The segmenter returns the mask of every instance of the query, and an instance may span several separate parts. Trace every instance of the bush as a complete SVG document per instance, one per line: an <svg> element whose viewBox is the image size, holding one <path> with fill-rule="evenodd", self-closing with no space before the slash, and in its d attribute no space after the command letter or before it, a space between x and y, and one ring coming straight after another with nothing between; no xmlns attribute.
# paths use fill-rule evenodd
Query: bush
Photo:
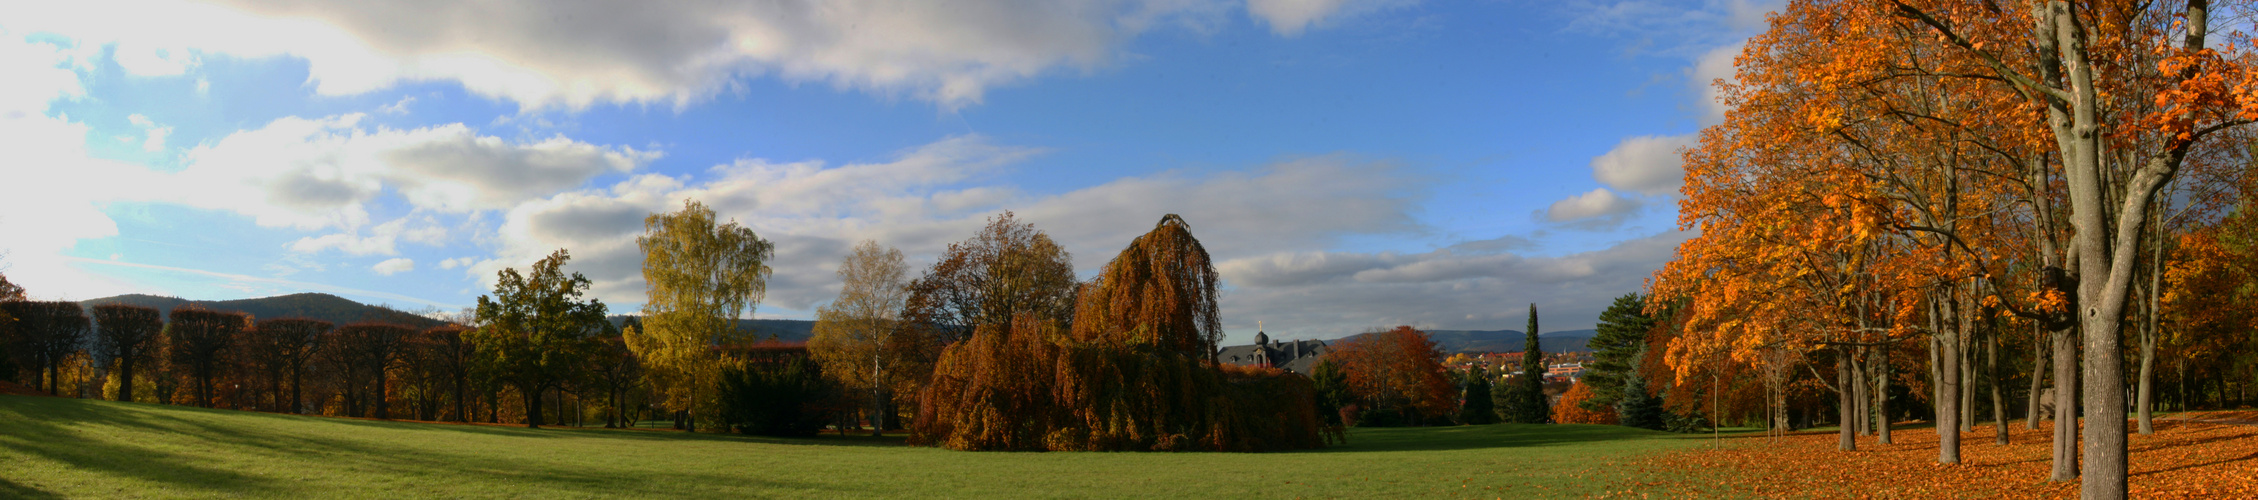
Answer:
<svg viewBox="0 0 2258 500"><path fill-rule="evenodd" d="M788 437L813 436L822 430L829 418L836 392L821 375L820 365L801 355L773 361L749 363L723 370L719 395L722 405L722 418L729 427L745 434Z"/></svg>

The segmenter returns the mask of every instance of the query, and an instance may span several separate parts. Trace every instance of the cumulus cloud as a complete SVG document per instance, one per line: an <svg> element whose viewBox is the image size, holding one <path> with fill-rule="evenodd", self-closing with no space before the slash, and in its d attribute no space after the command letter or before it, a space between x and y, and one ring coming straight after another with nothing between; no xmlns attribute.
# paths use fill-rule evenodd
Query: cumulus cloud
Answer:
<svg viewBox="0 0 2258 500"><path fill-rule="evenodd" d="M1696 139L1691 135L1671 136L1637 136L1624 139L1608 152L1593 159L1590 164L1594 179L1616 189L1652 195L1675 194L1683 184L1684 171L1681 150L1695 145Z"/></svg>
<svg viewBox="0 0 2258 500"><path fill-rule="evenodd" d="M119 59L142 74L177 74L195 65L195 54L301 57L310 63L309 82L324 95L356 94L417 81L455 81L476 94L516 102L526 109L583 108L595 103L671 103L677 106L737 87L744 78L764 75L888 94L905 93L951 108L981 102L987 89L1059 71L1091 71L1121 60L1125 41L1172 20L1211 26L1227 4L1208 0L1067 0L1033 5L1011 0L928 2L858 0L759 2L700 0L667 3L663 9L632 2L456 1L451 0L270 2L224 0L208 3L179 0L83 0L71 2L40 2L0 7L0 17L29 28L119 47ZM1282 34L1348 10L1341 2L1289 8L1258 0ZM149 23L120 22L117 12L132 12Z"/></svg>
<svg viewBox="0 0 2258 500"><path fill-rule="evenodd" d="M374 265L371 269L374 273L384 276L388 276L404 272L412 271L415 268L413 260L406 258L391 258Z"/></svg>
<svg viewBox="0 0 2258 500"><path fill-rule="evenodd" d="M1703 54L1687 69L1688 83L1694 87L1693 91L1701 100L1701 123L1705 126L1723 123L1726 112L1731 108L1723 101L1721 84L1735 82L1736 78L1735 59L1746 45L1744 40L1714 48Z"/></svg>
<svg viewBox="0 0 2258 500"><path fill-rule="evenodd" d="M1599 188L1588 192L1555 202L1543 213L1546 220L1586 229L1610 229L1619 225L1642 206L1640 202L1616 194L1604 188Z"/></svg>
<svg viewBox="0 0 2258 500"><path fill-rule="evenodd" d="M1231 288L1222 298L1226 311L1238 311L1239 321L1261 319L1290 338L1330 338L1356 333L1364 328L1403 325L1445 329L1488 329L1521 328L1527 304L1535 302L1546 318L1596 318L1614 297L1643 289L1646 277L1671 258L1677 245L1690 237L1690 233L1670 232L1629 240L1601 250L1560 256L1525 256L1507 253L1469 254L1445 249L1426 253L1284 252L1226 260L1217 267ZM1547 331L1591 328L1591 323L1546 323Z"/></svg>
<svg viewBox="0 0 2258 500"><path fill-rule="evenodd" d="M640 303L644 298L640 271L641 253L634 243L647 213L679 209L684 199L698 199L776 243L766 307L805 312L837 295L836 265L852 242L869 238L902 249L921 267L948 244L969 237L993 215L1007 209L1044 230L1074 254L1078 269L1092 271L1167 212L1186 217L1212 253L1221 256L1321 245L1347 234L1408 233L1420 228L1409 216L1419 186L1392 163L1338 155L1290 159L1247 171L1197 175L1170 173L1122 179L1057 195L1033 196L979 181L1041 154L1041 150L997 145L982 136L960 136L908 150L885 162L830 165L820 161L782 162L750 158L714 168L706 177L639 175L605 189L568 192L510 209L498 231L505 247L493 258L464 267L467 276L483 279L503 267L522 266L560 247L573 254L572 268L594 279L596 295L614 303Z"/></svg>
<svg viewBox="0 0 2258 500"><path fill-rule="evenodd" d="M405 130L361 126L364 115L352 114L313 119L289 117L190 150L183 156L187 166L174 176L178 201L196 206L229 210L253 217L261 226L306 229L338 228L352 231L371 223L369 204L387 192L396 193L416 209L447 213L505 209L527 200L578 187L599 174L627 172L657 157L658 153L583 143L559 136L537 142L513 142L479 134L461 123ZM302 243L302 248L314 249L347 246L337 243ZM389 242L375 246L389 252Z"/></svg>
<svg viewBox="0 0 2258 500"><path fill-rule="evenodd" d="M146 138L143 142L142 147L145 151L154 152L162 151L167 138L173 129L172 127L159 125L140 114L133 114L128 117L129 123L137 127L144 129Z"/></svg>
<svg viewBox="0 0 2258 500"><path fill-rule="evenodd" d="M1249 15L1268 23L1275 34L1287 37L1298 36L1311 27L1322 26L1335 19L1388 8L1411 4L1414 0L1247 0L1247 7Z"/></svg>

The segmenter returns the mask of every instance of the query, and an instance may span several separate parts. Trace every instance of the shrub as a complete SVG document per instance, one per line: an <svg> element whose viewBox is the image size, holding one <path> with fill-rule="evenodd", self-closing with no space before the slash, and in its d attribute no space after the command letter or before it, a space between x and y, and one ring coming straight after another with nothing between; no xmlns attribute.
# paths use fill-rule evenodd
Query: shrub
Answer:
<svg viewBox="0 0 2258 500"><path fill-rule="evenodd" d="M820 432L829 419L837 391L822 377L820 366L806 356L796 356L772 361L743 363L723 370L719 396L722 406L722 418L729 427L743 434L790 437L812 436Z"/></svg>

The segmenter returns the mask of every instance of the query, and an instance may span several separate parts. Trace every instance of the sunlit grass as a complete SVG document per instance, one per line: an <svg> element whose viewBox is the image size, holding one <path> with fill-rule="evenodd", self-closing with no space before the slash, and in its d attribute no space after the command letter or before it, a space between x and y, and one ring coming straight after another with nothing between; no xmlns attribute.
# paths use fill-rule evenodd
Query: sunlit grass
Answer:
<svg viewBox="0 0 2258 500"><path fill-rule="evenodd" d="M54 398L0 395L0 497L455 497L831 497L844 496L1053 497L1530 497L1579 496L1622 487L1627 469L1608 465L1649 452L1708 445L1702 438L1608 426L1524 425L1354 430L1347 445L1311 452L1251 454L1197 453L975 453L902 446L899 438L839 437L774 439L643 430L549 429L365 421Z"/></svg>

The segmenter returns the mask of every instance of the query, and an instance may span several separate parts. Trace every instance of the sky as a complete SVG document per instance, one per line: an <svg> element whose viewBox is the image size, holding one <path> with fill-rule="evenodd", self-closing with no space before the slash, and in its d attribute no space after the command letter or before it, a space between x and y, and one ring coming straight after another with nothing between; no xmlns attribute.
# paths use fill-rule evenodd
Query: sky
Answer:
<svg viewBox="0 0 2258 500"><path fill-rule="evenodd" d="M582 2L421 0L285 2L84 0L0 4L0 124L0 272L41 300L82 300L133 292L213 301L315 291L408 309L459 310L489 290L496 273L564 249L613 312L634 312L645 300L636 239L645 216L697 199L775 243L774 271L755 317L805 319L838 293L837 263L862 239L902 249L915 273L1004 210L1058 239L1085 279L1165 214L1181 214L1218 264L1227 343L1251 341L1259 323L1274 339L1331 338L1395 324L1434 329L1522 329L1534 303L1547 331L1591 328L1612 298L1639 290L1690 234L1676 227L1681 149L1724 114L1711 83L1729 77L1741 41L1763 29L1769 0L1620 1L1194 0L899 0Z"/></svg>

